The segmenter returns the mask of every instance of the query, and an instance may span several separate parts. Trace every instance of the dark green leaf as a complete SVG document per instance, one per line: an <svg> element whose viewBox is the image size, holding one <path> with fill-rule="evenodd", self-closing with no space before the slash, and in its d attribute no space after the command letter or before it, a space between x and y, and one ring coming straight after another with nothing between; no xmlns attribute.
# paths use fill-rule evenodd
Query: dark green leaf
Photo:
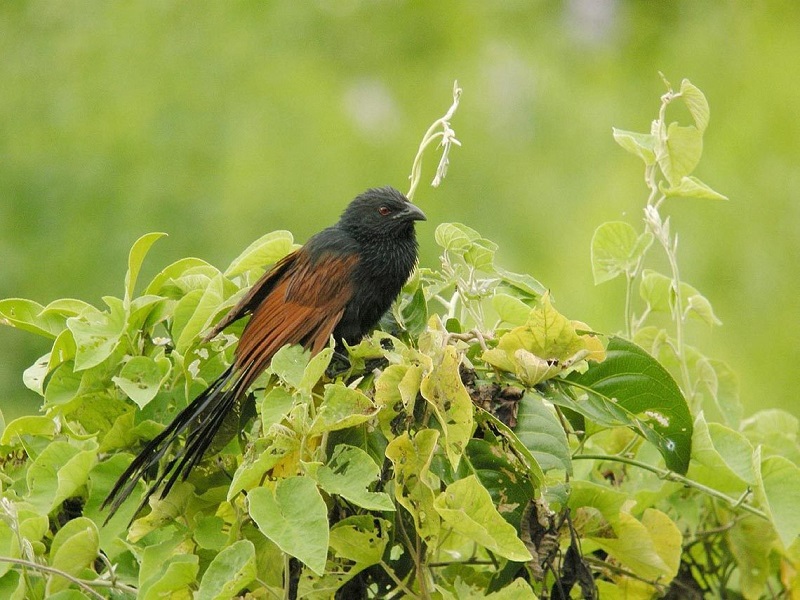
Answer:
<svg viewBox="0 0 800 600"><path fill-rule="evenodd" d="M526 392L519 402L517 416L517 424L513 431L519 439L530 451L544 472L553 469L560 469L572 474L572 465L569 446L564 429L550 408L545 405L541 396L533 392Z"/></svg>
<svg viewBox="0 0 800 600"><path fill-rule="evenodd" d="M674 379L655 359L633 343L618 337L612 337L608 346L606 360L600 363L591 363L586 373L572 373L565 381L601 402L611 416L629 426L656 446L663 457L668 468L682 474L686 474L691 453L692 419L687 403ZM585 410L586 400L571 403L570 407L591 419L595 413Z"/></svg>

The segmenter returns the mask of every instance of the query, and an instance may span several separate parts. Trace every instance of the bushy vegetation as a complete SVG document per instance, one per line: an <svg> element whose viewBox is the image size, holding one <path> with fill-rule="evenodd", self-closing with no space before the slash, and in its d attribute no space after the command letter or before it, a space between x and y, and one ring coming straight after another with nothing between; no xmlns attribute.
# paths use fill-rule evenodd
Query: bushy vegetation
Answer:
<svg viewBox="0 0 800 600"><path fill-rule="evenodd" d="M434 232L442 257L438 268L420 267L377 332L349 350L347 371L332 367L333 346L312 357L297 346L283 348L207 456L187 480L137 514L134 498L107 522L100 505L135 452L229 364L241 324L205 345L199 340L267 267L296 247L290 232L271 232L253 243L223 271L198 258L180 258L140 287L139 274L149 249L163 234L143 235L131 248L121 296L105 296L103 309L70 298L43 305L25 299L0 300L1 322L53 339L52 349L24 373L25 384L43 398L43 414L3 423L0 531L0 596L12 598L176 597L217 598L343 597L491 598L629 598L722 596L777 597L797 592L800 479L796 419L778 411L763 411L743 420L734 372L689 344L689 321L719 325L709 300L679 276L677 238L663 209L673 196L709 201L725 198L693 176L710 114L703 93L685 79L676 91L669 86L649 132L613 131L616 142L643 161L647 193L641 230L623 221L598 226L591 244L596 284L622 278L626 286L623 334L606 334L559 312L547 288L530 275L510 272L496 262L497 245L466 225L444 222ZM420 149L436 140L455 143L446 118L429 131ZM669 122L667 115L676 102L688 110L689 123ZM663 274L647 265L667 265Z"/></svg>

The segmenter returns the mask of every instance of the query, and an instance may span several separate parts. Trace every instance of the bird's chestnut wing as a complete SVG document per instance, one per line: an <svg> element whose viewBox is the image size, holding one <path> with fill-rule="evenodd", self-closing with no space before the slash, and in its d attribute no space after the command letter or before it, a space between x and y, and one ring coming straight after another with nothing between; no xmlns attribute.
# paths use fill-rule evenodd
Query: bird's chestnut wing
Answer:
<svg viewBox="0 0 800 600"><path fill-rule="evenodd" d="M301 250L286 270L273 284L271 289L253 311L253 315L244 330L235 353L235 361L238 367L246 371L249 384L266 368L275 352L287 344L299 344L315 353L325 347L353 295L352 273L358 262L358 254L326 253L312 261L309 255Z"/></svg>

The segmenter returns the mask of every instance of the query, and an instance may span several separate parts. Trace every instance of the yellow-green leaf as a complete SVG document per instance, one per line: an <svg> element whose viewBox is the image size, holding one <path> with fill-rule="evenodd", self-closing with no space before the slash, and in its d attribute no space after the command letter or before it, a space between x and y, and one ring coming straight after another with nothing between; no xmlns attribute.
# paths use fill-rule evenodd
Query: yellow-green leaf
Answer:
<svg viewBox="0 0 800 600"><path fill-rule="evenodd" d="M432 483L436 478L430 473L430 466L440 433L434 429L425 429L418 432L413 439L405 432L390 442L384 454L393 462L396 482L395 489L396 499L411 515L414 520L416 530L427 544L434 547L440 531L440 519L434 508L435 495Z"/></svg>
<svg viewBox="0 0 800 600"><path fill-rule="evenodd" d="M422 379L420 390L423 396L431 405L444 433L446 453L453 468L457 468L474 428L472 401L461 379L459 370L460 360L455 347L447 345L443 350L440 363Z"/></svg>
<svg viewBox="0 0 800 600"><path fill-rule="evenodd" d="M493 504L490 494L481 484L474 474L449 485L446 490L440 493L434 502L434 507L448 528L501 556L519 562L531 560L530 553L518 536L515 528L503 519Z"/></svg>

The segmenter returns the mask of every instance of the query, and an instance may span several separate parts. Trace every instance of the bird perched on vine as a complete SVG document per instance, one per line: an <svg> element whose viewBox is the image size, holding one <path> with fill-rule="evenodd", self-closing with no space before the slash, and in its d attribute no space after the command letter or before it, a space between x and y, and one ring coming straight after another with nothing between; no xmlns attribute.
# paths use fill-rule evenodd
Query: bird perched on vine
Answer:
<svg viewBox="0 0 800 600"><path fill-rule="evenodd" d="M159 497L164 497L179 479L186 479L194 466L202 459L229 412L236 407L279 349L288 344L298 344L316 354L328 345L331 336L339 343L355 344L375 326L397 296L416 265L418 247L415 234L415 222L426 218L423 212L396 189L384 187L369 190L358 196L347 206L337 223L312 236L304 246L283 258L264 274L204 339L209 341L231 323L249 315L250 319L242 333L231 365L204 391L176 416L168 426L145 446L119 478L102 506L110 506L109 518L130 495L148 470L157 464L183 433L187 432L183 444L147 490L139 508L164 483Z"/></svg>

